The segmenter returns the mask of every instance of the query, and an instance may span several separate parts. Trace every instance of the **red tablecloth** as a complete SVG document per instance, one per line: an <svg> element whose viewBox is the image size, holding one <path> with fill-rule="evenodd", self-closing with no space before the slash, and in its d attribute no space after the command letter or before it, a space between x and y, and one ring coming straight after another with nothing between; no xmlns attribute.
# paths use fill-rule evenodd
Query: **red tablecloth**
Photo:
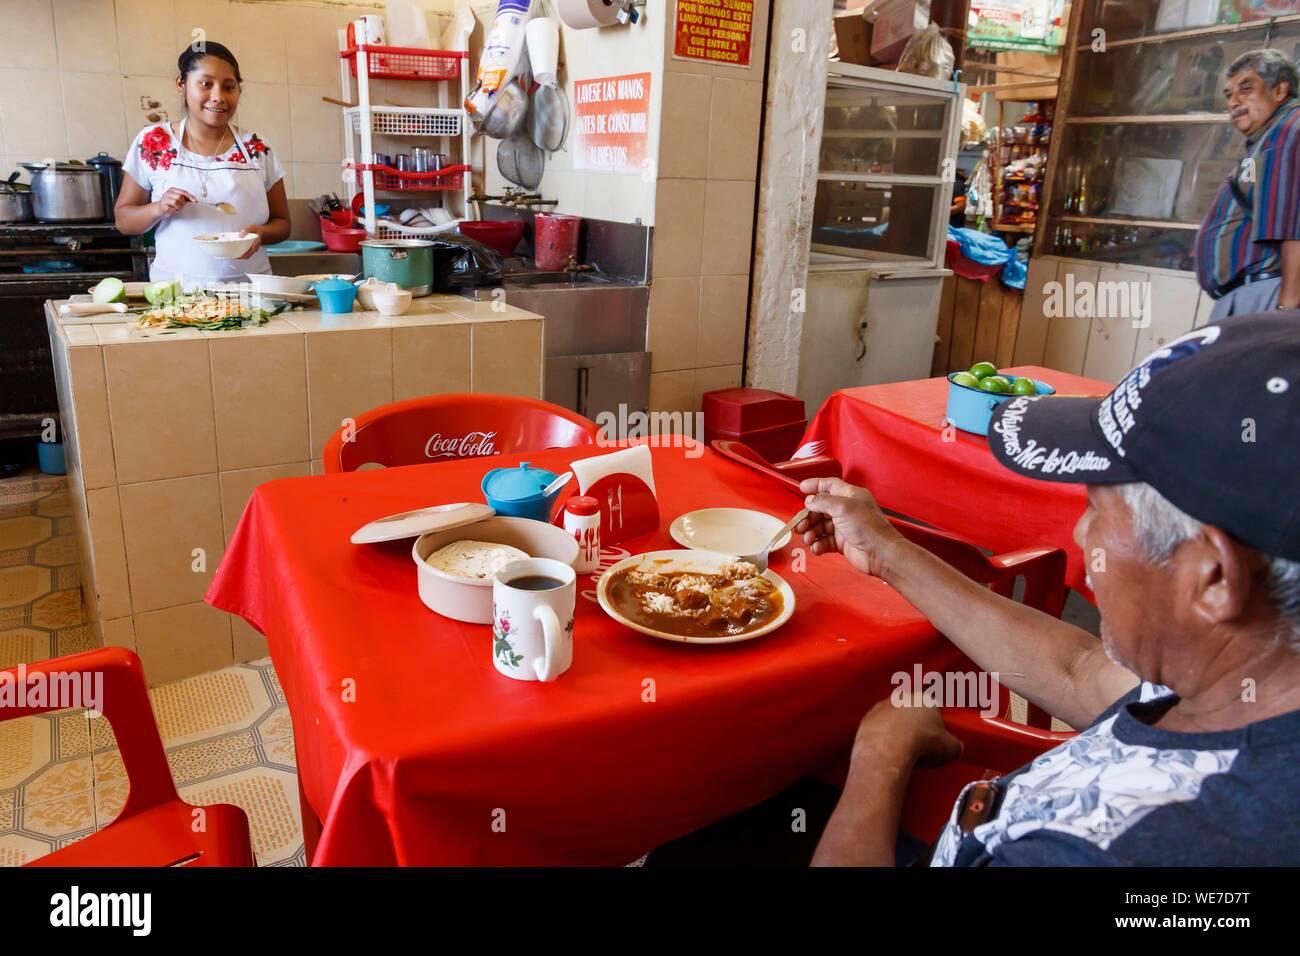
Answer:
<svg viewBox="0 0 1300 956"><path fill-rule="evenodd" d="M792 569L790 547L772 561L797 594L797 611L785 628L752 642L712 647L658 641L615 624L592 599L578 596L573 667L553 684L523 683L500 676L492 667L490 629L446 620L419 603L409 541L377 546L351 546L349 535L368 520L421 505L480 498L479 479L486 469L522 460L512 456L275 481L255 490L208 593L209 603L240 615L265 634L293 717L299 772L307 799L323 823L316 864L623 864L660 844L761 800L843 754L863 713L892 689L890 676L915 664L942 670L959 659L959 653L890 587L851 569L839 555L807 559L804 571ZM798 500L760 475L710 452L692 460L681 447L652 450L662 518L659 531L621 545L633 553L674 546L666 530L674 516L702 506L748 506L787 516ZM574 459L600 450L538 452L522 457L558 472ZM593 594L595 576L579 578L579 589ZM343 699L346 681L355 689L355 702Z"/></svg>
<svg viewBox="0 0 1300 956"><path fill-rule="evenodd" d="M803 441L824 440L829 446L827 451L842 463L846 480L869 489L882 505L962 536L996 552L1043 545L1060 546L1067 555L1067 584L1089 597L1081 554L1073 539L1073 528L1087 504L1084 486L1030 480L1008 471L995 460L984 437L950 428L951 441L943 440L948 384L943 377L840 390L829 397L810 425ZM1105 395L1113 386L1098 381L1033 365L1007 370L1053 384L1059 394Z"/></svg>

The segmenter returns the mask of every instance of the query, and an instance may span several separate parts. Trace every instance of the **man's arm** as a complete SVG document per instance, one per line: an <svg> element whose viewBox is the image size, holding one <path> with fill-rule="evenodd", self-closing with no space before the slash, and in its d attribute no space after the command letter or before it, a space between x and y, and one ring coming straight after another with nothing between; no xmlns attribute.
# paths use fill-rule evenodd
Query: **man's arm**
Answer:
<svg viewBox="0 0 1300 956"><path fill-rule="evenodd" d="M1086 727L1105 709L1139 683L1136 675L1107 658L1099 640L1089 632L998 594L978 584L915 543L899 539L880 576L928 618L934 626L984 670L996 673L1000 682L1073 727Z"/></svg>
<svg viewBox="0 0 1300 956"><path fill-rule="evenodd" d="M1278 303L1279 308L1300 308L1300 240L1287 240L1280 243L1280 252L1282 277Z"/></svg>
<svg viewBox="0 0 1300 956"><path fill-rule="evenodd" d="M901 811L913 768L918 765L939 765L959 757L962 744L946 729L939 711L915 701L908 707L895 707L888 698L874 706L860 722L842 795L819 841L811 866L895 866Z"/></svg>
<svg viewBox="0 0 1300 956"><path fill-rule="evenodd" d="M818 491L805 502L813 515L799 527L814 552L841 551L857 569L879 576L897 590L982 669L997 673L1000 682L1075 728L1087 726L1114 701L1137 685L1138 677L1106 657L1101 644L1093 634L983 588L929 552L903 538L880 511L870 493L838 479L809 479L802 484L805 492Z"/></svg>

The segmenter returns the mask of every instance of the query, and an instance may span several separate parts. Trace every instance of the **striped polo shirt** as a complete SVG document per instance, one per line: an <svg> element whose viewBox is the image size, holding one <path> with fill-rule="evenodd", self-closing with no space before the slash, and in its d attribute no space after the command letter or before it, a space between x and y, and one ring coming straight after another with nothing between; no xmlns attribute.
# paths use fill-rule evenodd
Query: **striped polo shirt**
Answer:
<svg viewBox="0 0 1300 956"><path fill-rule="evenodd" d="M1200 286L1210 293L1240 277L1281 270L1279 242L1286 240L1300 240L1300 102L1293 98L1281 105L1262 129L1246 141L1247 155L1255 155L1253 177L1248 175L1245 164L1232 174L1254 212L1247 210L1234 196L1230 179L1221 184L1197 237L1195 249L1196 272Z"/></svg>

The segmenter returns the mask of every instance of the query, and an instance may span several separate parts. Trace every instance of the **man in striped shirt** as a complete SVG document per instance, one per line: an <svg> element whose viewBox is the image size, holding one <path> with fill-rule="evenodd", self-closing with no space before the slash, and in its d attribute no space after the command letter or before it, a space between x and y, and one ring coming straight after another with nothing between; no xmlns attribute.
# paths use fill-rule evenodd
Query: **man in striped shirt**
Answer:
<svg viewBox="0 0 1300 956"><path fill-rule="evenodd" d="M1195 254L1198 282L1216 301L1210 320L1215 322L1230 315L1300 307L1300 104L1296 66L1277 49L1262 49L1243 54L1230 65L1224 90L1231 124L1246 137L1246 156L1232 176L1220 187L1197 237Z"/></svg>

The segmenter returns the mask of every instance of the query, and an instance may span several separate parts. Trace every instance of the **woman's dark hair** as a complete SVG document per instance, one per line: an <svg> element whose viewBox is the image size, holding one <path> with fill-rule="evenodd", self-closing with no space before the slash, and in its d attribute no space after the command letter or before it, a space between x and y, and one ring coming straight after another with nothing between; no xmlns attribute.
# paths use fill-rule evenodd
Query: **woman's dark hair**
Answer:
<svg viewBox="0 0 1300 956"><path fill-rule="evenodd" d="M237 60L232 52L225 46L219 43L211 41L198 41L185 49L178 58L178 70L183 83L188 73L196 69L200 60L208 56L216 57L230 64L234 71L237 82L242 84L242 78Z"/></svg>

